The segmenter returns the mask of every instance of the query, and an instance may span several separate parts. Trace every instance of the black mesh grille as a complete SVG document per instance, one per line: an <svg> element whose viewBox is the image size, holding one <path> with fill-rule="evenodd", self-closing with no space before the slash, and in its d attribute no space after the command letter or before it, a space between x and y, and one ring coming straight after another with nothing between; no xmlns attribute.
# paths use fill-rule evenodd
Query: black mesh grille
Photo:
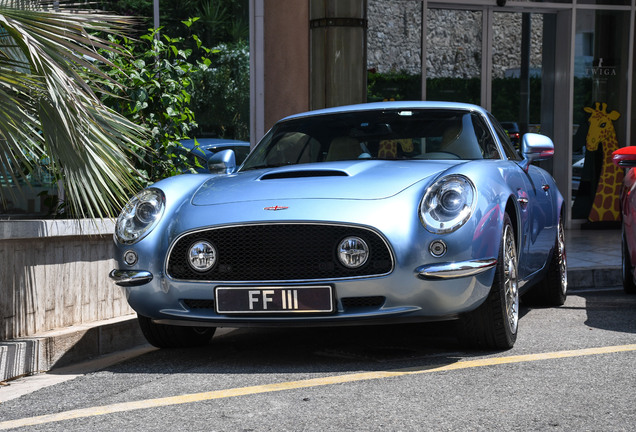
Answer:
<svg viewBox="0 0 636 432"><path fill-rule="evenodd" d="M344 226L296 224L270 224L218 228L189 234L179 239L172 249L168 262L167 272L172 278L186 280L234 281L293 280L307 280L369 276L389 273L393 267L391 255L385 242L375 233L366 229ZM349 269L341 265L336 256L337 245L347 236L358 236L366 242L370 250L370 257L363 267L356 269ZM193 243L202 240L210 241L217 249L217 263L212 270L202 273L192 270L187 261L188 250Z"/></svg>

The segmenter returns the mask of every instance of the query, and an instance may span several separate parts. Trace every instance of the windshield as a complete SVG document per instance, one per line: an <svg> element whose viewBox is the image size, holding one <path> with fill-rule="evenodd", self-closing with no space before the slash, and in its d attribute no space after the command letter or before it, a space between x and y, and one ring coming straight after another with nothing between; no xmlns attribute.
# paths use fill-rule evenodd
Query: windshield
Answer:
<svg viewBox="0 0 636 432"><path fill-rule="evenodd" d="M351 112L306 117L280 122L272 129L250 155L241 170L309 163L363 159L400 160L409 159L436 159L459 160L500 159L495 142L482 118L477 114L466 111L448 110L403 110L378 110Z"/></svg>

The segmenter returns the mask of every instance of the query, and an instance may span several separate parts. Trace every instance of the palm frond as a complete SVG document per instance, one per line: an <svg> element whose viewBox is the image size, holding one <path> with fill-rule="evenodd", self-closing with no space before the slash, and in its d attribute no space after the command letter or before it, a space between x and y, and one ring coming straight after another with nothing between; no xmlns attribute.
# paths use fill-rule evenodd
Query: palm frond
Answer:
<svg viewBox="0 0 636 432"><path fill-rule="evenodd" d="M133 190L138 187L135 180L139 175L129 160L146 131L104 106L95 93L101 91L97 80L85 80L88 75L103 81L113 81L100 70L100 65L110 65L109 60L97 51L121 53L121 46L104 36L109 34L122 35L131 23L124 17L62 9L58 12L47 11L49 4L45 2L0 0L0 119L14 119L0 125L0 174L7 178L25 177L25 169L15 171L15 166L25 166L29 170L28 162L46 154L50 159L49 168L63 185L73 214L78 216L103 217L115 214Z"/></svg>

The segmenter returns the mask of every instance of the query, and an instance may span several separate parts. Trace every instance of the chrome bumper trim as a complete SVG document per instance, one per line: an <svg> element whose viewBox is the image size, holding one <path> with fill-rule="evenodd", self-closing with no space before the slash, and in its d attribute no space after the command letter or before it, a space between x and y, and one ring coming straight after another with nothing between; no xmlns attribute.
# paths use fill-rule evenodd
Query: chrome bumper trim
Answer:
<svg viewBox="0 0 636 432"><path fill-rule="evenodd" d="M117 285L122 286L133 286L142 285L149 282L153 279L153 275L149 271L133 270L121 270L115 269L110 272L109 276Z"/></svg>
<svg viewBox="0 0 636 432"><path fill-rule="evenodd" d="M432 280L449 279L473 276L486 271L492 268L497 264L497 260L493 258L489 259L475 260L428 265L422 266L416 269L419 278L426 280Z"/></svg>

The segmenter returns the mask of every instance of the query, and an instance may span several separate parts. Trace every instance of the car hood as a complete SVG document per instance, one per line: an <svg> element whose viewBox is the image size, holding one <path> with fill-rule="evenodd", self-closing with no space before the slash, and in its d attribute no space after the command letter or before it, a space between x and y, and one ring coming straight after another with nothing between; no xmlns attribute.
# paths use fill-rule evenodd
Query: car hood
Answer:
<svg viewBox="0 0 636 432"><path fill-rule="evenodd" d="M392 196L418 182L435 175L457 164L457 161L352 161L297 165L271 169L252 170L225 176L214 177L204 182L192 199L192 204L199 206L260 200L312 199L352 199L369 200L380 199Z"/></svg>

